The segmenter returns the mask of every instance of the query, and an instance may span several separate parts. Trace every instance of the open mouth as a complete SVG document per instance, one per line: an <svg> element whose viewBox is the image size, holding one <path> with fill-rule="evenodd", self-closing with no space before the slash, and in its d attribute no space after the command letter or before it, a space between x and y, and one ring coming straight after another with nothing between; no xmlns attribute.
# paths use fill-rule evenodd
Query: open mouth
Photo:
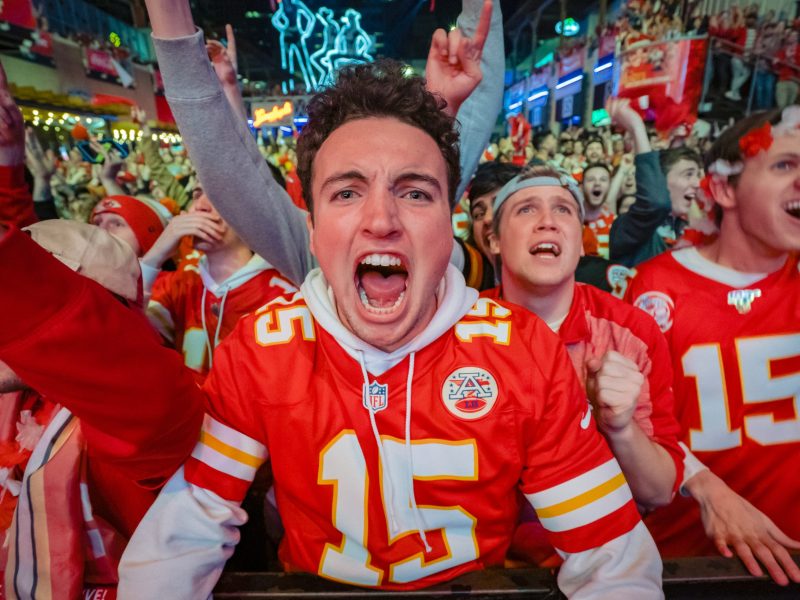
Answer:
<svg viewBox="0 0 800 600"><path fill-rule="evenodd" d="M694 192L688 192L684 195L684 199L688 201L688 202L692 202L696 199L697 195L696 191L692 191Z"/></svg>
<svg viewBox="0 0 800 600"><path fill-rule="evenodd" d="M596 188L591 190L591 194L594 198L598 199L602 198L603 194L603 190L598 188Z"/></svg>
<svg viewBox="0 0 800 600"><path fill-rule="evenodd" d="M529 251L530 254L535 256L549 259L558 257L561 253L561 249L558 244L547 242L542 242L532 247Z"/></svg>
<svg viewBox="0 0 800 600"><path fill-rule="evenodd" d="M791 202L783 208L792 218L800 219L800 200Z"/></svg>
<svg viewBox="0 0 800 600"><path fill-rule="evenodd" d="M408 280L408 271L403 260L398 255L373 253L363 257L356 268L356 284L359 297L364 308L371 313L381 315L391 314L399 307L405 297Z"/></svg>

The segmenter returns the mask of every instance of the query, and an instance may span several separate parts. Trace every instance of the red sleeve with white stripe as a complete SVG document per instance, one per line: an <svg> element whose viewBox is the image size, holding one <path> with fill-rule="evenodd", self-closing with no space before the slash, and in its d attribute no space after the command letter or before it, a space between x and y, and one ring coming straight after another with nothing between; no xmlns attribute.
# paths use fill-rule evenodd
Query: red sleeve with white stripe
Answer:
<svg viewBox="0 0 800 600"><path fill-rule="evenodd" d="M239 323L234 331L215 351L214 366L203 387L207 397L207 413L199 440L185 466L185 477L188 482L211 491L228 500L242 502L257 470L268 458L266 439L262 426L264 415L255 408L261 406L252 399L263 392L254 387L254 381L250 376L251 370L257 361L252 347L247 346L247 339L252 340L252 335L244 335L252 330L252 320L246 316Z"/></svg>
<svg viewBox="0 0 800 600"><path fill-rule="evenodd" d="M534 375L534 395L547 398L541 413L528 430L525 449L527 466L523 474L522 490L534 508L554 547L562 552L575 553L598 547L632 530L640 520L633 498L618 463L595 426L586 396L578 381L566 351L555 336L540 336L534 342L543 372Z"/></svg>

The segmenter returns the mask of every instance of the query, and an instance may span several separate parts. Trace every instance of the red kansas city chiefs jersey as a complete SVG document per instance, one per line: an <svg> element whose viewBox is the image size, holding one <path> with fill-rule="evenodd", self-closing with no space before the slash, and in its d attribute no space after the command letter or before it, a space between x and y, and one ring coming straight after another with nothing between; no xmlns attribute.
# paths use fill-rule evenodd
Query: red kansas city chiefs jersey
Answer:
<svg viewBox="0 0 800 600"><path fill-rule="evenodd" d="M638 267L627 296L635 305L653 315L669 341L675 376L674 395L678 420L682 426L683 439L700 460L732 488L765 513L790 537L800 540L800 518L796 515L800 500L800 479L795 475L800 456L800 275L797 256L789 258L783 269L767 276L743 274L720 266L703 258L693 247L658 256ZM692 499L678 498L669 506L654 513L646 521L665 556L717 554L712 542L705 537L697 505Z"/></svg>
<svg viewBox="0 0 800 600"><path fill-rule="evenodd" d="M215 353L215 366L205 384L209 412L198 444L185 467L186 480L230 500L241 501L258 467L269 455L274 473L277 503L286 531L279 556L288 567L350 584L393 589L424 587L475 569L502 564L519 512L518 488L534 506L555 547L570 553L588 550L629 532L640 520L622 473L589 417L587 401L563 346L542 321L518 308L488 299L479 299L472 310L436 340L380 375L369 374L367 387L360 364L315 320L300 293L290 300L280 298L244 320ZM383 450L381 459L367 406L372 406ZM410 403L410 446L405 446L406 402ZM420 513L413 513L409 500L411 487ZM431 551L427 553L417 527L425 531Z"/></svg>
<svg viewBox="0 0 800 600"><path fill-rule="evenodd" d="M210 371L208 344L215 347L215 340L221 340L231 333L241 317L263 306L278 296L296 291L295 287L275 269L263 270L241 284L232 286L218 297L207 289L205 296L205 330L203 322L203 300L204 284L197 265L188 264L181 270L165 274L156 281L147 310L148 318L163 337L175 348L183 353L185 365L204 376Z"/></svg>

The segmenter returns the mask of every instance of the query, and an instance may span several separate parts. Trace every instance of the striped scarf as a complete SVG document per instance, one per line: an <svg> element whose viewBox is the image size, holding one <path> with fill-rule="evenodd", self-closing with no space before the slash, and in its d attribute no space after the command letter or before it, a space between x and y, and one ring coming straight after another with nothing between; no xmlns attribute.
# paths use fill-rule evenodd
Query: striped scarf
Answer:
<svg viewBox="0 0 800 600"><path fill-rule="evenodd" d="M117 563L124 544L109 526L93 515L86 479L86 459L85 444L78 419L63 407L53 418L33 451L24 474L17 507L7 538L8 552L5 575L5 598L24 600L71 600L77 598L114 598L117 579Z"/></svg>

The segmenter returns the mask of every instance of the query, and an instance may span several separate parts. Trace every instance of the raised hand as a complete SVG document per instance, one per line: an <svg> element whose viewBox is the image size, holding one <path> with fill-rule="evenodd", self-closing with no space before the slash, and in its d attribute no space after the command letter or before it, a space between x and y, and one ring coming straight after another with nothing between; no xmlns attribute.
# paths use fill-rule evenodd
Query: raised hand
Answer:
<svg viewBox="0 0 800 600"><path fill-rule="evenodd" d="M599 428L610 435L623 431L633 423L633 417L638 399L644 382L644 377L635 363L618 352L609 351L601 358L592 358L587 361L587 386L594 406Z"/></svg>
<svg viewBox="0 0 800 600"><path fill-rule="evenodd" d="M206 47L208 54L218 78L222 84L237 84L238 65L235 36L231 25L227 23L226 28L227 47L217 40L206 40Z"/></svg>
<svg viewBox="0 0 800 600"><path fill-rule="evenodd" d="M34 178L38 178L48 180L52 177L56 170L56 162L54 153L52 151L44 152L39 140L32 128L28 127L25 131L25 161L27 166Z"/></svg>
<svg viewBox="0 0 800 600"><path fill-rule="evenodd" d="M23 117L10 92L6 74L1 64L0 67L0 166L15 166L23 163L25 152L25 134Z"/></svg>
<svg viewBox="0 0 800 600"><path fill-rule="evenodd" d="M456 114L460 106L478 85L483 77L480 64L484 45L490 28L492 8L492 0L484 0L479 21L474 36L468 37L458 28L448 33L438 28L433 35L426 67L427 90L442 96L447 102L446 112L452 116Z"/></svg>
<svg viewBox="0 0 800 600"><path fill-rule="evenodd" d="M183 213L172 218L151 248L142 259L142 262L158 270L168 258L174 254L183 236L193 236L207 242L212 243L220 241L225 232L225 227L219 218L206 213L197 212L193 213Z"/></svg>

